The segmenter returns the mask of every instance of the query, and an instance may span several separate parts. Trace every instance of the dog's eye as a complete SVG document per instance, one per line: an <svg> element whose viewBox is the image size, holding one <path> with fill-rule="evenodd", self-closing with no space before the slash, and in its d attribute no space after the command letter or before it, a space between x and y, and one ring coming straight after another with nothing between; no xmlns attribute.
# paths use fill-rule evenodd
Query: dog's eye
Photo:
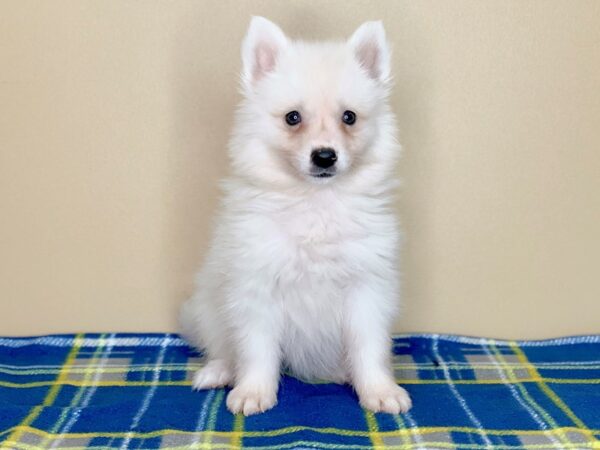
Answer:
<svg viewBox="0 0 600 450"><path fill-rule="evenodd" d="M287 124L291 126L293 126L298 125L301 121L302 119L300 113L297 111L291 111L286 114L285 119Z"/></svg>
<svg viewBox="0 0 600 450"><path fill-rule="evenodd" d="M343 112L342 120L343 122L348 125L353 125L356 121L356 115L353 111L347 110Z"/></svg>

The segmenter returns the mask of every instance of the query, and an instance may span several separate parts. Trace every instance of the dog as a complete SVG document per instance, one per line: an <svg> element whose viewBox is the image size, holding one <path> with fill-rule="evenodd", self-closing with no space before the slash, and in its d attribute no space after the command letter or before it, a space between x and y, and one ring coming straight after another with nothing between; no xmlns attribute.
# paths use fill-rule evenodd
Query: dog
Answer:
<svg viewBox="0 0 600 450"><path fill-rule="evenodd" d="M205 262L198 275L196 292L181 308L180 320L183 337L206 354L206 364L194 375L193 386L196 390L232 386L225 403L232 413L255 414L272 408L276 403L281 368L285 368L300 379L352 384L362 407L377 412L399 413L408 411L412 403L407 391L396 384L391 364L391 326L396 315L399 292L398 262L399 233L393 209L397 160L400 152L394 116L388 102L390 87L390 52L382 22L364 22L346 42L308 42L289 39L279 27L263 17L253 17L242 46L241 103L238 109L229 146L231 174L223 184L224 193L212 241Z"/></svg>

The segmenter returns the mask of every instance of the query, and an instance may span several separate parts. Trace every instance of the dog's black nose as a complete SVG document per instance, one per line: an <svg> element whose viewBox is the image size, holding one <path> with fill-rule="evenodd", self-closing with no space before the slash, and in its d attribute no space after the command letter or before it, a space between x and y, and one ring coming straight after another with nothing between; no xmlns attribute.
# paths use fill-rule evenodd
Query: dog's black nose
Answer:
<svg viewBox="0 0 600 450"><path fill-rule="evenodd" d="M313 150L311 155L311 159L314 164L318 167L323 169L328 168L334 165L337 160L336 152L330 148L320 148Z"/></svg>

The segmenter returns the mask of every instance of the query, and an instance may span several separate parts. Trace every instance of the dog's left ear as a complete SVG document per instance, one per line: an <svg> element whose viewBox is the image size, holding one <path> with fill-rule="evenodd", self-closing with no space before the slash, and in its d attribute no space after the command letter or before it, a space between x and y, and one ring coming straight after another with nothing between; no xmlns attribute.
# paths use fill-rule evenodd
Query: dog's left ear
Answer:
<svg viewBox="0 0 600 450"><path fill-rule="evenodd" d="M379 82L387 82L390 76L390 50L387 42L383 25L381 21L370 21L362 24L353 34L348 42L354 53L358 61L370 77Z"/></svg>
<svg viewBox="0 0 600 450"><path fill-rule="evenodd" d="M275 70L279 58L288 44L288 40L282 30L274 23L262 17L254 16L251 20L247 34L242 45L243 81L247 88L251 88L262 78L269 73Z"/></svg>

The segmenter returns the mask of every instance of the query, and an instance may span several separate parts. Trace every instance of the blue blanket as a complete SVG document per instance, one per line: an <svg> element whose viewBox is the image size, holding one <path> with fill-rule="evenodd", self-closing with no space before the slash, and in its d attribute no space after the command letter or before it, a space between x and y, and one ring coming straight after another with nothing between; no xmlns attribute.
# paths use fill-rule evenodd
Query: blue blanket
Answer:
<svg viewBox="0 0 600 450"><path fill-rule="evenodd" d="M600 335L541 341L514 342L453 336L427 335L397 336L394 341L394 364L397 379L410 393L415 404L410 413L401 415L375 414L360 409L351 387L332 384L308 384L287 375L281 381L278 406L267 413L249 417L230 415L225 406L226 390L192 392L189 385L193 372L201 366L201 358L174 334L87 334L23 338L0 338L0 447L6 449L56 448L61 449L231 449L235 448L276 449L502 449L600 449Z"/></svg>

